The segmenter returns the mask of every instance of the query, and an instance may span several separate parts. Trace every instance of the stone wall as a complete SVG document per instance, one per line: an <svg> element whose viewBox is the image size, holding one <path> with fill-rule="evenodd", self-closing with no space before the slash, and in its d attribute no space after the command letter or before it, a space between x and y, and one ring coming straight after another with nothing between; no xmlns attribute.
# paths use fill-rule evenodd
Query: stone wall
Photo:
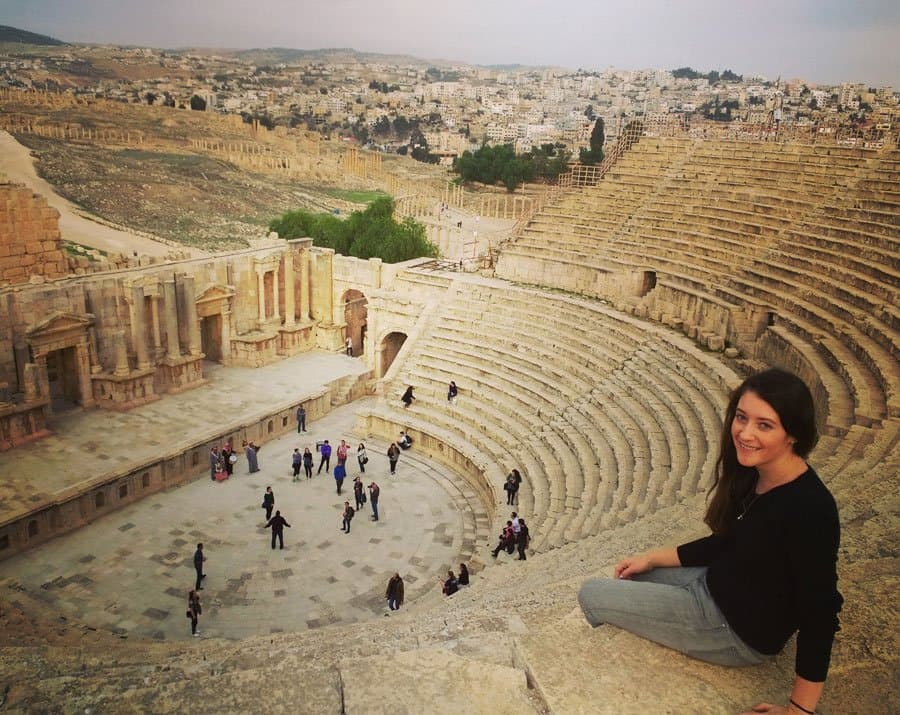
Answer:
<svg viewBox="0 0 900 715"><path fill-rule="evenodd" d="M48 205L47 200L23 186L9 183L0 183L0 285L13 285L26 283L35 276L51 279L63 276L66 272L66 261L61 246L58 211Z"/></svg>

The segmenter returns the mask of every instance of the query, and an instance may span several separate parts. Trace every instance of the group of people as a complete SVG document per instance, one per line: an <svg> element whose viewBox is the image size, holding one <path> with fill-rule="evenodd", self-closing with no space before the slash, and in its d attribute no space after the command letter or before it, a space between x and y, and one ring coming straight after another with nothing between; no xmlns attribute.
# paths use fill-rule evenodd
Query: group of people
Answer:
<svg viewBox="0 0 900 715"><path fill-rule="evenodd" d="M234 450L232 440L228 439L221 447L213 446L210 451L209 460L211 480L221 482L231 477L234 472L234 467L238 460L238 456ZM242 446L247 460L249 473L259 472L258 452L260 448L251 440L244 441Z"/></svg>
<svg viewBox="0 0 900 715"><path fill-rule="evenodd" d="M517 560L526 560L526 550L530 543L530 534L529 529L524 519L518 516L517 512L512 512L510 518L506 523L501 532L498 539L498 544L492 552L493 557L496 558L501 550L505 550L508 554L512 555L514 551L518 551L519 556Z"/></svg>
<svg viewBox="0 0 900 715"><path fill-rule="evenodd" d="M460 562L458 577L452 570L448 570L446 579L439 579L442 583L442 593L446 596L450 596L456 593L461 586L468 586L470 582L469 577L469 572L466 564Z"/></svg>
<svg viewBox="0 0 900 715"><path fill-rule="evenodd" d="M372 512L371 521L379 521L378 505L380 494L380 487L376 482L372 481L368 486L368 497L367 497L365 488L360 477L354 478L354 486L355 508L350 506L349 501L345 501L342 516L342 529L346 534L350 534L350 523L355 515L365 504L368 501L371 506Z"/></svg>

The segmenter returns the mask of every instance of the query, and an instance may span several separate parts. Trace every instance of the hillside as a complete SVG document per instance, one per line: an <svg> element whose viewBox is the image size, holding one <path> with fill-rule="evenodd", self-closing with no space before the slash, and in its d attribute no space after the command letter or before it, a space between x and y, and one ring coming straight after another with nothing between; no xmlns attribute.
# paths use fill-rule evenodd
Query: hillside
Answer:
<svg viewBox="0 0 900 715"><path fill-rule="evenodd" d="M67 43L51 37L31 32L10 26L0 25L0 43L15 43L46 46L62 46L67 45Z"/></svg>

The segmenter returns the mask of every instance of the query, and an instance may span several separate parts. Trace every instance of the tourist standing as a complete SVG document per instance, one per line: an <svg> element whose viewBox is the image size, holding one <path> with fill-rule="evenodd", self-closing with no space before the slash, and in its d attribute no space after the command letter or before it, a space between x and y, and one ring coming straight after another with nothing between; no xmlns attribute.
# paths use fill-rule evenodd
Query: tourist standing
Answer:
<svg viewBox="0 0 900 715"><path fill-rule="evenodd" d="M373 514L372 517L372 521L379 521L378 507L378 503L380 495L380 487L373 481L368 488L370 496L370 502Z"/></svg>
<svg viewBox="0 0 900 715"><path fill-rule="evenodd" d="M213 446L210 451L209 457L210 463L210 468L211 480L215 480L216 474L219 470L219 466L221 463L221 458L219 453L219 449L217 446Z"/></svg>
<svg viewBox="0 0 900 715"><path fill-rule="evenodd" d="M306 430L306 414L305 407L301 404L297 409L296 413L297 425L298 425L297 429L298 433L305 432Z"/></svg>
<svg viewBox="0 0 900 715"><path fill-rule="evenodd" d="M507 492L507 505L515 505L515 498L518 487L512 473L507 476L503 489Z"/></svg>
<svg viewBox="0 0 900 715"><path fill-rule="evenodd" d="M305 473L307 479L311 479L314 462L313 455L308 447L304 449L303 460L303 466Z"/></svg>
<svg viewBox="0 0 900 715"><path fill-rule="evenodd" d="M361 509L365 502L365 489L360 477L354 478L353 487L355 499L355 507L358 512Z"/></svg>
<svg viewBox="0 0 900 715"><path fill-rule="evenodd" d="M198 542L193 558L194 567L196 572L196 577L195 590L203 590L201 583L202 579L206 578L206 574L203 571L203 563L207 560L203 552L203 544Z"/></svg>
<svg viewBox="0 0 900 715"><path fill-rule="evenodd" d="M262 506L266 511L266 517L267 522L271 518L271 514L275 503L274 493L271 486L267 486L263 497Z"/></svg>
<svg viewBox="0 0 900 715"><path fill-rule="evenodd" d="M530 543L530 533L524 519L520 518L519 521L519 531L516 537L516 543L519 556L519 560L526 560L526 555L525 551Z"/></svg>
<svg viewBox="0 0 900 715"><path fill-rule="evenodd" d="M258 454L259 448L253 441L247 442L245 440L244 445L246 458L248 462L249 473L254 473L259 471L258 460Z"/></svg>
<svg viewBox="0 0 900 715"><path fill-rule="evenodd" d="M346 467L342 464L336 465L333 475L336 485L336 492L339 496L342 491L342 487L346 473Z"/></svg>
<svg viewBox="0 0 900 715"><path fill-rule="evenodd" d="M385 596L390 610L398 610L402 604L404 599L404 583L399 573L395 573L388 582Z"/></svg>
<svg viewBox="0 0 900 715"><path fill-rule="evenodd" d="M345 343L346 356L353 357L353 341L351 336L348 336Z"/></svg>
<svg viewBox="0 0 900 715"><path fill-rule="evenodd" d="M292 461L293 481L299 481L299 476L300 470L303 463L303 455L300 453L299 448L295 448L292 457Z"/></svg>
<svg viewBox="0 0 900 715"><path fill-rule="evenodd" d="M361 473L365 473L365 465L368 463L368 459L366 449L364 443L360 443L357 450L357 457L359 468Z"/></svg>
<svg viewBox="0 0 900 715"><path fill-rule="evenodd" d="M232 441L229 439L222 448L221 452L226 472L229 477L233 475L234 465L237 461L237 457L234 452Z"/></svg>
<svg viewBox="0 0 900 715"><path fill-rule="evenodd" d="M328 440L325 440L319 447L320 455L321 457L319 466L317 472L317 474L321 473L324 464L327 474L330 470L330 459L332 451L332 447L330 445Z"/></svg>
<svg viewBox="0 0 900 715"><path fill-rule="evenodd" d="M192 636L196 637L200 635L200 631L197 628L199 616L202 614L202 609L199 594L196 589L189 592L187 607L187 615L191 621L191 630Z"/></svg>
<svg viewBox="0 0 900 715"><path fill-rule="evenodd" d="M281 516L280 511L276 511L275 516L268 520L264 528L272 528L271 547L274 551L277 537L280 544L280 549L284 549L283 532L284 527L291 528L291 525L287 522L285 518Z"/></svg>
<svg viewBox="0 0 900 715"><path fill-rule="evenodd" d="M395 474L397 463L399 459L400 454L400 450L396 443L392 443L387 451L387 455L389 460L390 470L390 474L393 475Z"/></svg>
<svg viewBox="0 0 900 715"><path fill-rule="evenodd" d="M455 404L455 400L458 394L458 390L457 386L455 382L451 380L448 387L448 394L447 398L449 403Z"/></svg>
<svg viewBox="0 0 900 715"><path fill-rule="evenodd" d="M350 533L350 524L355 513L354 509L350 506L349 501L344 501L344 508L342 514L342 531L348 534Z"/></svg>
<svg viewBox="0 0 900 715"><path fill-rule="evenodd" d="M345 465L348 455L349 449L349 445L347 445L346 441L342 439L341 442L336 451L337 463L339 465Z"/></svg>

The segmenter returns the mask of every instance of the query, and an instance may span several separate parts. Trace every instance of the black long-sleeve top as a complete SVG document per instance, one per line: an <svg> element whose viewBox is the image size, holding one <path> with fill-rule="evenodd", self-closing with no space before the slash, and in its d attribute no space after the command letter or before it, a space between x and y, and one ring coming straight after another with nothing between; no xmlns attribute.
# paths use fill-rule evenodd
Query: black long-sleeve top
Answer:
<svg viewBox="0 0 900 715"><path fill-rule="evenodd" d="M799 676L814 682L823 682L827 674L834 635L839 628L838 617L843 599L837 588L836 565L840 534L837 507L831 494L813 470L809 469L797 479L748 500L732 516L732 526L726 535L711 535L679 546L677 552L682 566L706 566L709 592L735 633L752 648L764 654L774 654L780 651L793 633L798 631L795 671Z"/></svg>

